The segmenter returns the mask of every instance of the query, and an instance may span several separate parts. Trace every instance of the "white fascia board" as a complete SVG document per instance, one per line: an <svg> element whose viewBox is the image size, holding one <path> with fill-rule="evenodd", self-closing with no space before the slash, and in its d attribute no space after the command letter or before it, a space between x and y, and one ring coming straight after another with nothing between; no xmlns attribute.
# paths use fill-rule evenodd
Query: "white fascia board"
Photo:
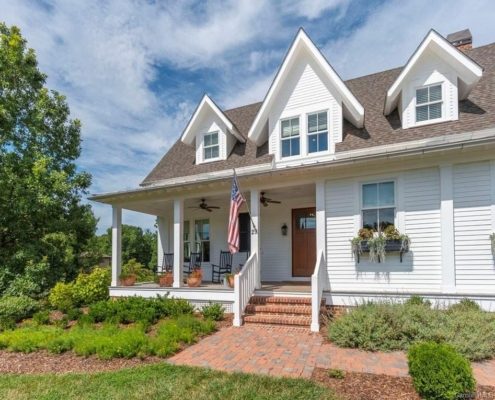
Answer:
<svg viewBox="0 0 495 400"><path fill-rule="evenodd" d="M240 142L244 143L245 141L244 137L240 134L234 125L209 96L205 94L196 109L188 123L181 137L181 141L187 144L192 144L194 139L196 136L194 132L194 127L198 119L201 112L205 107L209 107L211 111L215 113L225 125L230 133L231 132Z"/></svg>
<svg viewBox="0 0 495 400"><path fill-rule="evenodd" d="M334 85L341 96L346 107L349 111L352 119L350 122L359 128L364 127L364 108L361 104L348 88L320 51L311 40L302 27L298 32L277 73L272 83L260 109L257 114L247 136L259 145L260 136L267 117L272 102L275 95L278 91L279 86L283 83L293 62L293 58L297 56L296 52L300 46L304 46L315 59Z"/></svg>
<svg viewBox="0 0 495 400"><path fill-rule="evenodd" d="M463 52L455 47L436 31L431 29L419 46L410 58L397 78L387 92L384 108L384 114L387 115L391 113L395 107L397 99L402 89L402 85L407 76L419 60L428 47L436 45L435 51L442 53L447 62L452 62L452 66L461 73L459 78L466 82L471 89L479 80L482 76L483 68L469 57ZM464 95L467 97L468 92Z"/></svg>

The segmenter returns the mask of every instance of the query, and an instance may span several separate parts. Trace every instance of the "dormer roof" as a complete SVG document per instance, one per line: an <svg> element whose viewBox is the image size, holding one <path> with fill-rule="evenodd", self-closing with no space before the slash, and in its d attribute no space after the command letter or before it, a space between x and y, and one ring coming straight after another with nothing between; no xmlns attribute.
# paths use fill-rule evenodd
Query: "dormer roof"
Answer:
<svg viewBox="0 0 495 400"><path fill-rule="evenodd" d="M308 54L316 61L342 98L344 117L355 126L358 128L364 127L364 108L361 104L348 88L313 42L302 28L300 28L281 65L267 93L260 109L248 133L248 137L259 145L263 142L262 134L263 128L267 120L270 108L291 69L294 64L295 60L301 53L301 49L306 49Z"/></svg>
<svg viewBox="0 0 495 400"><path fill-rule="evenodd" d="M483 68L433 29L431 29L422 41L419 46L410 58L395 81L388 90L385 99L384 114L388 115L397 107L399 96L404 84L414 67L420 63L426 51L431 51L445 61L456 71L459 82L459 100L463 100L467 98L472 89L482 76Z"/></svg>
<svg viewBox="0 0 495 400"><path fill-rule="evenodd" d="M196 129L201 118L205 113L214 113L225 125L229 132L235 136L240 142L244 143L245 139L232 122L206 93L196 108L181 137L182 142L189 145L192 144L198 132Z"/></svg>

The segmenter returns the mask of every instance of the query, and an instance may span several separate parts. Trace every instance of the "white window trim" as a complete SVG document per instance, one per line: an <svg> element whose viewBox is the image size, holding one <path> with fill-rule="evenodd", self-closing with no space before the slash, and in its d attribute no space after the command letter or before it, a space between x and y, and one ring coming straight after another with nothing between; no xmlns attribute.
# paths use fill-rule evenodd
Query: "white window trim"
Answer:
<svg viewBox="0 0 495 400"><path fill-rule="evenodd" d="M217 161L221 159L220 153L221 154L220 148L221 144L221 142L220 131L214 131L210 132L202 133L201 138L201 143L202 161L206 163L207 162ZM218 142L217 145L211 145L206 147L205 144L205 138L206 136L215 134L216 133L217 134L217 138ZM217 146L218 148L218 157L206 158L205 155L205 149L214 147Z"/></svg>
<svg viewBox="0 0 495 400"><path fill-rule="evenodd" d="M414 120L413 127L422 126L446 121L445 96L445 85L443 80L438 82L430 83L429 84L416 86L414 88ZM420 104L417 104L417 90L427 88L434 86L438 86L439 84L441 87L442 100L440 101L429 102ZM441 103L441 111L442 115L440 118L430 119L423 121L416 121L417 114L417 107L427 105L434 104L436 103Z"/></svg>
<svg viewBox="0 0 495 400"><path fill-rule="evenodd" d="M371 179L373 180L359 182L359 229L363 228L363 210L369 210L385 208L394 208L394 225L398 230L398 209L399 205L398 198L398 178L381 178L377 179ZM363 202L363 186L369 184L373 184L386 183L389 182L394 182L394 204L389 206L379 207L364 207Z"/></svg>
<svg viewBox="0 0 495 400"><path fill-rule="evenodd" d="M329 153L331 148L330 137L330 122L329 113L330 115L329 109L319 110L320 111L309 112L305 114L306 122L305 126L306 130L306 143L305 145L306 155L310 156L317 155L325 154ZM309 152L309 138L311 135L315 135L319 134L319 131L309 133L309 128L308 119L310 115L318 114L326 111L327 117L327 150L316 151L314 152Z"/></svg>
<svg viewBox="0 0 495 400"><path fill-rule="evenodd" d="M279 119L278 130L280 151L279 155L281 160L285 160L283 161L289 160L298 159L304 156L303 150L303 140L301 120L301 114ZM291 136L287 138L282 138L282 122L284 121L296 119L297 118L299 122L299 136ZM284 140L290 140L296 137L300 138L299 139L299 155L283 156L282 151L282 144Z"/></svg>

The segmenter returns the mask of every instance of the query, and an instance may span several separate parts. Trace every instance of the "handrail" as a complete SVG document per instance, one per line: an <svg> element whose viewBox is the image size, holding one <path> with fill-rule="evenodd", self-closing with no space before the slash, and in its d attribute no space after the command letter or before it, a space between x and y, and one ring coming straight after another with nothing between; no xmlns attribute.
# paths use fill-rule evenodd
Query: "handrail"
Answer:
<svg viewBox="0 0 495 400"><path fill-rule="evenodd" d="M257 253L253 253L248 259L244 265L240 273L239 273L234 276L234 315L233 326L242 326L242 315L256 287L257 283L258 260Z"/></svg>
<svg viewBox="0 0 495 400"><path fill-rule="evenodd" d="M316 263L314 272L311 277L311 289L312 309L312 313L311 332L319 332L320 328L320 321L319 319L320 315L321 301L324 291L328 284L327 269L324 252L323 250L319 253L318 258Z"/></svg>

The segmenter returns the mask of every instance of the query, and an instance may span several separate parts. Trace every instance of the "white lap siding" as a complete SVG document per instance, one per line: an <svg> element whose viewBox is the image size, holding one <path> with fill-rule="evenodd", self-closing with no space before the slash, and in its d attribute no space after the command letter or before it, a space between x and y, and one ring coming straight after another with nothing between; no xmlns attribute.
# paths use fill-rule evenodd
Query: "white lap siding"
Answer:
<svg viewBox="0 0 495 400"><path fill-rule="evenodd" d="M362 181L369 181L369 178L334 181L328 181L326 185L327 237L327 262L331 290L336 291L377 292L430 292L439 291L441 286L440 242L440 195L439 174L437 169L427 169L382 177L376 181L393 179L397 183L396 200L397 214L396 223L402 232L408 234L412 242L411 251L405 255L401 264L398 253L388 254L384 263L369 263L367 253L362 255L359 264L351 253L351 240L361 226L360 193Z"/></svg>
<svg viewBox="0 0 495 400"><path fill-rule="evenodd" d="M456 287L459 292L463 291L476 294L489 293L495 293L495 272L494 259L491 252L489 236L493 231L492 220L492 203L493 179L489 162L458 165L454 166L454 222L455 244Z"/></svg>

